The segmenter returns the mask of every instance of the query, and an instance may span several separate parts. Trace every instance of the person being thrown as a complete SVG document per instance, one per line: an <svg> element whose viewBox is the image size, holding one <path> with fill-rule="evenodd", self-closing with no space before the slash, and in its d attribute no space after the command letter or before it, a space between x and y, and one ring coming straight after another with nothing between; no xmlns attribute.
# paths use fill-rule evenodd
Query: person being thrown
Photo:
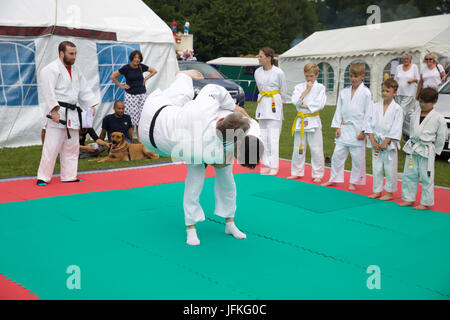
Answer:
<svg viewBox="0 0 450 320"><path fill-rule="evenodd" d="M177 73L175 81L164 92L158 89L149 95L144 105L139 125L141 129L139 133L141 141L148 150L166 156L182 159L186 162L187 171L183 201L187 238L186 242L190 245L197 245L201 244L196 232L196 224L206 219L199 200L204 184L205 169L207 165L213 165L216 174L215 183L215 214L226 219L225 232L238 239L243 239L247 236L238 229L234 222L236 207L236 188L232 171L232 164L235 154L240 165L251 168L255 168L261 158L264 148L260 139L258 123L249 117L243 108L237 106L227 90L220 86L210 84L204 87L193 101L194 92L192 79L203 79L202 74L194 70L185 70Z"/></svg>

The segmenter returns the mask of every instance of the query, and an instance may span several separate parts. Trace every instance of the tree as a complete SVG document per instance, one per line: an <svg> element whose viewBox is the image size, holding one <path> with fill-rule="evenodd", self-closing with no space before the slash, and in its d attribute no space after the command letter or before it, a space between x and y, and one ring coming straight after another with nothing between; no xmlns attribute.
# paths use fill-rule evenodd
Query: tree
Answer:
<svg viewBox="0 0 450 320"><path fill-rule="evenodd" d="M271 0L189 0L175 1L149 0L145 1L156 14L158 14L170 27L174 18L179 24L179 31L182 31L185 21L189 21L191 25L190 29L194 36L194 46L198 59L204 61L223 56L236 56L251 53L256 54L262 46L272 46L276 52L281 53L288 49L290 42L298 36L306 37L320 27L317 17L315 3L307 0L281 0L277 1Z"/></svg>
<svg viewBox="0 0 450 320"><path fill-rule="evenodd" d="M380 7L381 15L381 22L387 22L433 15L448 13L448 0L382 0L378 1L368 0L355 1L349 0L325 0L317 2L317 12L319 20L325 24L326 29L331 29L355 26L366 24L368 16L366 11L369 6L374 4Z"/></svg>

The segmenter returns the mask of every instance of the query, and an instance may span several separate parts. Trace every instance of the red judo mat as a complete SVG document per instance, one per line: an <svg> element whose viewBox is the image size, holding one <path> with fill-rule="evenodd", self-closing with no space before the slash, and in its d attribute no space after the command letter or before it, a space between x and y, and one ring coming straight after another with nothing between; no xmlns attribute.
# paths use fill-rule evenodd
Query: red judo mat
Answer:
<svg viewBox="0 0 450 320"><path fill-rule="evenodd" d="M169 164L163 165L158 164L148 167L106 172L102 171L91 173L79 173L79 178L83 180L81 183L61 183L58 177L53 177L50 184L43 186L37 186L35 178L0 182L0 203L23 201L42 198L66 195L86 193L113 190L119 190L184 181L186 174L186 169L185 165L180 163L174 164ZM429 209L442 212L450 213L450 189L435 187L435 205ZM357 186L357 190L351 192L367 196L372 193L372 176L367 176L366 185L361 186ZM280 160L280 168L277 176L283 178L290 176L290 161ZM313 183L311 176L311 165L305 165L305 177L295 181L309 183ZM235 164L233 167L233 173L236 174L252 172L259 172L259 166L254 170L250 170ZM345 172L345 183L330 187L348 191L349 172ZM398 191L394 193L394 202L401 202L401 183L399 180L398 185ZM214 169L208 165L206 172L206 177L214 177ZM323 182L328 181L330 170L326 167ZM421 189L420 184L419 187L419 196ZM418 196L417 203L420 198Z"/></svg>
<svg viewBox="0 0 450 320"><path fill-rule="evenodd" d="M113 190L119 190L184 181L186 174L186 166L180 163L176 164L168 164L157 164L143 168L135 168L108 172L102 171L90 173L80 173L78 177L84 181L80 183L61 183L58 177L53 177L50 184L44 186L36 186L36 178L8 181L0 181L0 203L12 202L67 195ZM10 299L15 300L35 300L40 299L28 290L11 280L6 278L0 274L0 300ZM435 205L429 209L442 212L450 213L450 189L435 187ZM352 192L367 196L372 193L372 176L367 176L366 186L357 186L357 190ZM279 172L277 176L281 178L287 178L290 174L290 161L281 160ZM232 169L234 174L253 172L259 172L259 166L254 171L235 164ZM296 181L307 183L312 183L310 165L305 165L305 177ZM347 190L349 177L349 172L345 172L345 183L339 184L331 188ZM394 202L401 202L401 182L398 183L398 190L394 195ZM206 170L206 177L214 177L214 169L209 165ZM326 168L323 182L328 181L330 170Z"/></svg>

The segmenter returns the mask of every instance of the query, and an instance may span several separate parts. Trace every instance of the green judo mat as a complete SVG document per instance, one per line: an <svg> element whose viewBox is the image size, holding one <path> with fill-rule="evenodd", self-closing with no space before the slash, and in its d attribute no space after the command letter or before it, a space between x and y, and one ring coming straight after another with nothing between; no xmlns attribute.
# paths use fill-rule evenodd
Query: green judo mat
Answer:
<svg viewBox="0 0 450 320"><path fill-rule="evenodd" d="M417 211L343 191L255 173L235 175L238 193L235 223L247 236L246 240L238 240L224 233L224 219L214 215L214 178L206 179L201 201L207 219L196 226L201 245L192 247L185 244L186 237L182 202L184 183L176 183L116 191L108 191L48 198L0 205L0 273L24 286L43 299L349 299L450 299L450 214L431 211ZM67 267L79 266L81 289L69 289L66 282L72 274L67 272ZM371 266L376 266L379 272L374 272Z"/></svg>

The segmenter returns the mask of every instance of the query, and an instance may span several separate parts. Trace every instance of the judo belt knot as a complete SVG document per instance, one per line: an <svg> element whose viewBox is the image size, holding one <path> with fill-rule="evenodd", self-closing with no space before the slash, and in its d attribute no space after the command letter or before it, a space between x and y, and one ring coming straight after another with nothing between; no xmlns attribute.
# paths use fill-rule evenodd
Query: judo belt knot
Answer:
<svg viewBox="0 0 450 320"><path fill-rule="evenodd" d="M69 109L72 110L77 110L80 124L80 128L82 128L82 118L81 114L82 112L81 108L75 105L76 104L71 104L59 101L58 102L59 106L64 107L65 109L65 114L66 122L65 127L66 125L67 135L69 139L71 139L71 135L70 135L67 123L68 123L67 115Z"/></svg>
<svg viewBox="0 0 450 320"><path fill-rule="evenodd" d="M298 118L302 119L301 120L300 135L300 141L299 154L302 154L303 152L303 146L302 146L304 131L305 127L304 118L310 117L319 116L319 112L312 113L308 113L298 112L294 120L294 122L292 128L292 136L294 135Z"/></svg>
<svg viewBox="0 0 450 320"><path fill-rule="evenodd" d="M275 90L271 91L262 91L260 92L261 96L259 100L256 102L259 104L263 97L271 97L272 99L272 112L275 113L276 111L274 95L279 94L280 94L280 91L278 90Z"/></svg>

